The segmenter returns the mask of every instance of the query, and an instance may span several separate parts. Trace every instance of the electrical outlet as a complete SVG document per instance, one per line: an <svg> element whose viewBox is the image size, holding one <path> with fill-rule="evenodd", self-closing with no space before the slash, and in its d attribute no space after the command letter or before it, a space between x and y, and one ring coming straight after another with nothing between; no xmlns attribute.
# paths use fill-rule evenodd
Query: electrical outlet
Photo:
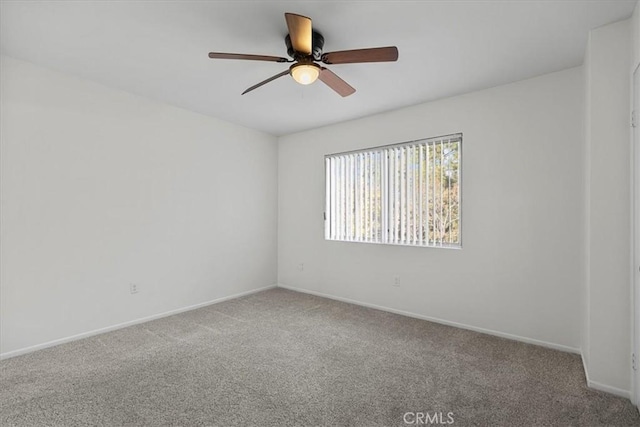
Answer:
<svg viewBox="0 0 640 427"><path fill-rule="evenodd" d="M131 283L130 286L130 292L131 294L135 294L139 292L139 286L137 284L133 283Z"/></svg>
<svg viewBox="0 0 640 427"><path fill-rule="evenodd" d="M399 287L400 285L400 278L399 276L395 276L394 279L393 286L395 287Z"/></svg>
<svg viewBox="0 0 640 427"><path fill-rule="evenodd" d="M299 263L298 265L298 269L300 272L304 271L304 263Z"/></svg>

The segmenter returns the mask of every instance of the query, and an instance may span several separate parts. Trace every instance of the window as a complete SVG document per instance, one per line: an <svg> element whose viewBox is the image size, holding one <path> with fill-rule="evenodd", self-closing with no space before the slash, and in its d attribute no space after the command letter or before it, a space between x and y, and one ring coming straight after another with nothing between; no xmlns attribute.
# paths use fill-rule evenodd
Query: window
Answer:
<svg viewBox="0 0 640 427"><path fill-rule="evenodd" d="M363 150L325 156L326 182L325 238L329 240L437 247L461 247L460 224L460 174L462 133L427 139Z"/></svg>

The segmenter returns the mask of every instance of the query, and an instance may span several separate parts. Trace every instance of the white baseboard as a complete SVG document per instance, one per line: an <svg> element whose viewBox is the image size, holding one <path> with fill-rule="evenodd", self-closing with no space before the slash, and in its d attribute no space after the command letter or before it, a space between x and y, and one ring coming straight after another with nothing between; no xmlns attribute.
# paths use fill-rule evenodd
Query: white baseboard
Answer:
<svg viewBox="0 0 640 427"><path fill-rule="evenodd" d="M239 293L224 297L193 305L133 320L110 326L55 340L3 353L0 354L0 360L9 358L21 355L73 341L104 333L120 329L142 323L184 312L223 302L263 291L277 287L277 285L272 285Z"/></svg>
<svg viewBox="0 0 640 427"><path fill-rule="evenodd" d="M441 324L482 333L499 337L536 345L566 352L577 354L581 354L580 349L567 346L534 339L511 334L455 322L401 310L378 305L332 295L310 290L286 285L279 283L277 286L281 288L322 297L348 303L393 313L419 319Z"/></svg>
<svg viewBox="0 0 640 427"><path fill-rule="evenodd" d="M69 342L116 330L180 313L227 301L278 287L294 291L318 296L330 299L353 304L429 321L437 323L527 343L567 352L581 355L588 387L629 399L631 396L629 391L606 385L590 380L587 367L580 349L506 333L445 320L406 311L368 303L315 291L281 284L276 284L239 293L197 304L137 319L71 336L0 354L0 360L17 356Z"/></svg>
<svg viewBox="0 0 640 427"><path fill-rule="evenodd" d="M589 378L588 367L584 359L584 355L581 354L584 371L587 384L588 387L596 390L605 392L629 399L632 397L630 391L607 385L594 381Z"/></svg>
<svg viewBox="0 0 640 427"><path fill-rule="evenodd" d="M629 400L631 396L629 391L610 386L596 382L591 380L587 380L587 385L588 387L596 390L605 392L625 398Z"/></svg>
<svg viewBox="0 0 640 427"><path fill-rule="evenodd" d="M594 389L630 399L630 392L626 390L621 389L596 382L589 379L587 366L584 362L584 357L580 349L558 344L497 331L459 323L405 311L368 303L315 291L286 285L279 283L277 286L281 288L322 297L348 303L380 310L446 325L500 337L562 351L577 354L581 356L586 378L587 386Z"/></svg>

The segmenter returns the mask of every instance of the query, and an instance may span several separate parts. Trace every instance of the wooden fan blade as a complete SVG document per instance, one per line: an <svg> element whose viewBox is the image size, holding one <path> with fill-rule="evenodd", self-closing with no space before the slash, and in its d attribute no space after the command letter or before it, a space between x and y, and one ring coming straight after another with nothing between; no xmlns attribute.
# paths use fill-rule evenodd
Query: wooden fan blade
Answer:
<svg viewBox="0 0 640 427"><path fill-rule="evenodd" d="M269 78L245 90L242 94L243 95L264 85L276 79L289 74L291 72L288 70L286 70Z"/></svg>
<svg viewBox="0 0 640 427"><path fill-rule="evenodd" d="M392 62L398 60L398 49L394 46L385 47L351 50L331 52L323 54L321 59L323 63L330 64L360 63L371 62Z"/></svg>
<svg viewBox="0 0 640 427"><path fill-rule="evenodd" d="M343 97L353 94L356 90L330 70L323 67L320 73L318 78L324 83L336 92Z"/></svg>
<svg viewBox="0 0 640 427"><path fill-rule="evenodd" d="M312 51L312 21L310 18L300 15L289 13L285 13L285 17L293 49L298 52L305 55L310 55Z"/></svg>
<svg viewBox="0 0 640 427"><path fill-rule="evenodd" d="M208 57L214 59L224 59L247 60L265 61L276 62L290 62L287 58L281 57L261 55L243 54L227 53L213 52L209 52Z"/></svg>

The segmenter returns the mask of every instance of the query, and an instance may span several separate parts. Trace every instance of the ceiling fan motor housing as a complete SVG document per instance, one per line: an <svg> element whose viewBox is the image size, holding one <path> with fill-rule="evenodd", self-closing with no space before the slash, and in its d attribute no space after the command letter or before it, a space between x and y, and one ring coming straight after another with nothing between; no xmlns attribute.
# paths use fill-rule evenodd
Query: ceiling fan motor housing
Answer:
<svg viewBox="0 0 640 427"><path fill-rule="evenodd" d="M316 60L320 60L322 54L324 43L324 37L319 33L313 30L312 35L312 49L311 56ZM306 57L306 55L296 52L292 46L291 39L288 33L285 38L285 42L287 49L287 54L295 60L301 59Z"/></svg>

